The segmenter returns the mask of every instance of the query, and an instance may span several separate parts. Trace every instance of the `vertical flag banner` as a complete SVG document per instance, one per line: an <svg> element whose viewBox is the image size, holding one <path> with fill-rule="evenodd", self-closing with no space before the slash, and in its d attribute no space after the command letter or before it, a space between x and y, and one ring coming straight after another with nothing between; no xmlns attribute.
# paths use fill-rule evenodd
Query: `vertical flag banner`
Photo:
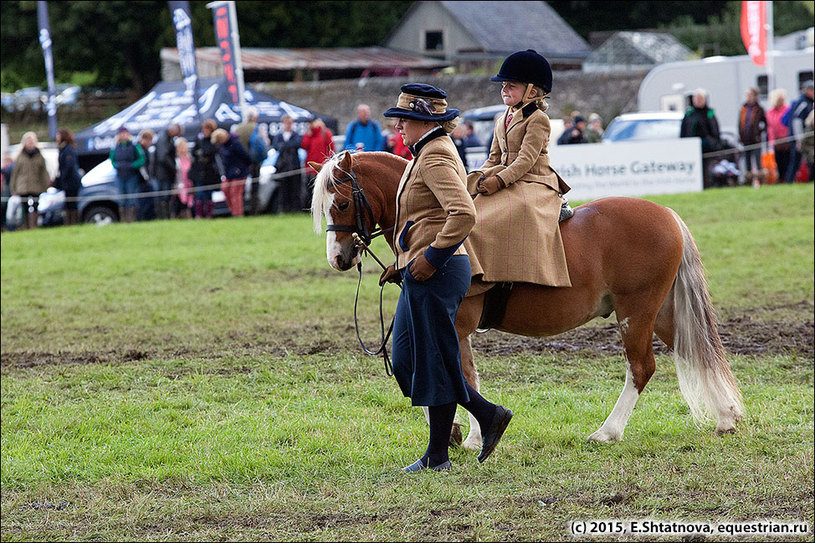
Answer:
<svg viewBox="0 0 815 543"><path fill-rule="evenodd" d="M227 85L228 93L232 101L232 105L239 106L240 100L236 59L236 48L232 38L233 32L231 19L229 15L229 7L227 2L215 4L213 12L215 33L216 41L220 49Z"/></svg>
<svg viewBox="0 0 815 543"><path fill-rule="evenodd" d="M196 113L196 118L200 122L200 111L198 101L198 79L190 12L188 1L168 1L176 33L179 61L183 79L187 90L191 94Z"/></svg>
<svg viewBox="0 0 815 543"><path fill-rule="evenodd" d="M37 9L39 32L39 39L43 52L45 63L48 92L46 107L48 118L48 122L49 138L53 140L57 135L56 99L53 64L52 44L48 14L47 2L44 0L39 0L37 4Z"/></svg>
<svg viewBox="0 0 815 543"><path fill-rule="evenodd" d="M766 29L767 17L767 2L761 1L742 1L741 22L740 28L742 39L746 49L754 64L761 66L765 66L767 54L767 33Z"/></svg>

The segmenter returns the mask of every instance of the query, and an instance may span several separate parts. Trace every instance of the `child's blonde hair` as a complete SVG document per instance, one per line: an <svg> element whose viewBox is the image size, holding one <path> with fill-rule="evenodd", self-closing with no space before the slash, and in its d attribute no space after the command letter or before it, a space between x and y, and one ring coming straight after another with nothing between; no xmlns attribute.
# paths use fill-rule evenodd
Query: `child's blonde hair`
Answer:
<svg viewBox="0 0 815 543"><path fill-rule="evenodd" d="M549 95L542 87L535 85L533 87L537 94L537 97L533 101L540 110L545 112L548 109L549 105L546 100Z"/></svg>

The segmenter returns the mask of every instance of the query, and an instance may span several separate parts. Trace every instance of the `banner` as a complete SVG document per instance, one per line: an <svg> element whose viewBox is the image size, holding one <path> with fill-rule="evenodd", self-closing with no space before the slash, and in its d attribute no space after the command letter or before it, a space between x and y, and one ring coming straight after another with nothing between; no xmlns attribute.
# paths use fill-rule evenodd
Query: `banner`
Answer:
<svg viewBox="0 0 815 543"><path fill-rule="evenodd" d="M697 192L703 191L703 174L700 138L678 138L673 140L565 145L554 147L550 155L552 166L573 189L566 196L572 201L582 201L610 196L630 196L635 197L652 195Z"/></svg>
<svg viewBox="0 0 815 543"><path fill-rule="evenodd" d="M227 81L227 88L232 101L232 105L239 106L240 102L240 89L238 77L238 67L237 62L238 46L234 43L233 36L232 19L230 16L230 2L221 2L208 5L213 6L213 10L215 37L221 53L225 77Z"/></svg>
<svg viewBox="0 0 815 543"><path fill-rule="evenodd" d="M766 27L767 19L767 6L768 2L760 1L742 1L741 24L740 28L742 39L746 49L753 63L759 66L764 66L766 62L767 44L768 43Z"/></svg>
<svg viewBox="0 0 815 543"><path fill-rule="evenodd" d="M200 111L198 111L198 78L189 4L187 0L169 2L173 23L175 27L180 66L184 83L191 98L192 103L196 106L196 118L200 123Z"/></svg>
<svg viewBox="0 0 815 543"><path fill-rule="evenodd" d="M43 52L45 63L47 82L47 96L46 109L48 117L48 122L49 138L53 140L56 138L57 130L57 124L56 109L57 111L53 64L52 45L52 41L50 35L50 28L48 16L47 2L44 0L39 0L37 4L37 9L39 32L39 39Z"/></svg>
<svg viewBox="0 0 815 543"><path fill-rule="evenodd" d="M571 188L566 195L570 202L579 202L612 196L638 197L665 194L699 192L703 190L703 167L700 138L678 138L643 142L629 142L549 146L549 155L552 166ZM466 153L470 170L479 167L486 158L486 151L480 156L470 150Z"/></svg>

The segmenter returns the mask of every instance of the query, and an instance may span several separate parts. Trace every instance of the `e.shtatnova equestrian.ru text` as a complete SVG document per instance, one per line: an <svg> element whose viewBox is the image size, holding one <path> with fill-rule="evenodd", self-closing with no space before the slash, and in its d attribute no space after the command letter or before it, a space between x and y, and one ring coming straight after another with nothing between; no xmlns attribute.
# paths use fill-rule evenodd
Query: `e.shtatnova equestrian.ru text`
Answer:
<svg viewBox="0 0 815 543"><path fill-rule="evenodd" d="M623 534L638 535L667 534L694 534L717 535L726 534L732 536L761 534L774 535L804 535L811 532L810 524L803 522L781 522L770 520L763 520L748 522L722 522L716 523L655 520L584 520L571 522L569 528L573 535Z"/></svg>

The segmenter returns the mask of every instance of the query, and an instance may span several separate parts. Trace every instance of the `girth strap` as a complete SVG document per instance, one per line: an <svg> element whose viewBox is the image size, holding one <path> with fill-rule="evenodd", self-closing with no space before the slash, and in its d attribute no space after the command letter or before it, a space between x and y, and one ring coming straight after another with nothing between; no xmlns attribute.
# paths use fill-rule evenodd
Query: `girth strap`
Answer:
<svg viewBox="0 0 815 543"><path fill-rule="evenodd" d="M478 326L478 330L487 330L493 328L497 328L503 321L509 297L511 293L514 283L510 282L498 282L485 293L484 305Z"/></svg>

